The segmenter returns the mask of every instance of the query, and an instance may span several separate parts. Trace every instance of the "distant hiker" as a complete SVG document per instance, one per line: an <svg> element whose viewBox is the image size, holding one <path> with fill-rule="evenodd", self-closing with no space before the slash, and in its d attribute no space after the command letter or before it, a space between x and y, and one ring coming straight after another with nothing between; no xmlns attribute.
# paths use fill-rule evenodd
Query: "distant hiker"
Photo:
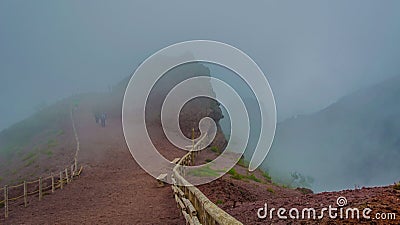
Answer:
<svg viewBox="0 0 400 225"><path fill-rule="evenodd" d="M95 120L97 124L100 122L100 113L96 112L94 116L95 116Z"/></svg>
<svg viewBox="0 0 400 225"><path fill-rule="evenodd" d="M105 123L107 118L107 114L103 112L100 117L101 122L101 126L104 127L105 127Z"/></svg>

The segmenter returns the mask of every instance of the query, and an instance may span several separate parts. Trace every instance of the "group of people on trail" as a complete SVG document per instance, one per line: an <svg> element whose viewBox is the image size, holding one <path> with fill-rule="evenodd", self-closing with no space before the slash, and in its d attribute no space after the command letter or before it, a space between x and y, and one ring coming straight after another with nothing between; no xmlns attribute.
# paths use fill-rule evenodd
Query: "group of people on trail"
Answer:
<svg viewBox="0 0 400 225"><path fill-rule="evenodd" d="M97 112L95 114L95 120L98 125L100 123L102 127L105 127L106 124L107 114L104 112L101 113Z"/></svg>

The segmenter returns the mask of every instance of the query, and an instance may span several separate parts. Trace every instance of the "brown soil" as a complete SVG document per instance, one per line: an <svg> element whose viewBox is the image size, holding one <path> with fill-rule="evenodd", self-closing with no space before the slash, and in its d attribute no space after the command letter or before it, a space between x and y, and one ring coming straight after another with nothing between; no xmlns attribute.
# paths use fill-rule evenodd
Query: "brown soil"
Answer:
<svg viewBox="0 0 400 225"><path fill-rule="evenodd" d="M79 178L65 186L63 190L57 190L54 194L46 195L40 203L35 197L29 198L29 206L25 209L19 201L10 205L10 217L5 220L1 217L0 224L185 224L184 219L177 207L169 185L158 189L156 180L139 167L131 155L123 138L121 123L121 118L111 117L107 122L107 127L103 128L96 124L92 115L90 104L83 101L76 112L77 128L81 145L81 150L79 160L84 166L83 172ZM175 150L161 149L167 155L180 155Z"/></svg>
<svg viewBox="0 0 400 225"><path fill-rule="evenodd" d="M393 189L393 187L378 187L374 188L365 188L358 190L348 190L337 192L329 192L317 194L311 194L296 196L284 196L276 195L257 199L257 201L247 202L235 208L228 208L227 212L241 221L246 224L267 224L271 223L276 224L400 224L400 192ZM318 212L324 207L329 207L330 204L333 207L337 207L336 202L337 198L341 196L346 197L348 202L344 209L357 207L361 212L365 207L372 208L371 217L374 217L375 213L396 213L396 220L378 220L368 219L355 220L337 219L329 219L327 213L325 213L325 217L321 220L292 220L294 219L280 220L275 213L275 215L271 221L268 217L265 219L257 219L257 210L262 207L267 203L269 208L278 208L283 207L289 210L294 207L300 210L307 207L315 208Z"/></svg>
<svg viewBox="0 0 400 225"><path fill-rule="evenodd" d="M293 189L280 186L269 181L263 177L261 171L255 171L254 175L260 180L256 182L246 177L249 173L245 167L236 165L234 170L245 176L239 180L233 179L231 175L227 174L221 178L205 185L199 186L199 189L212 201L227 212L245 224L400 224L400 190L395 190L393 186L368 188L363 188L355 190L347 190L336 192L327 192L315 194L304 194L309 190L305 189ZM328 214L321 220L309 220L279 219L276 210L272 220L268 218L260 220L257 216L257 210L262 207L267 203L270 210L273 207L277 209L282 207L288 210L292 208L296 208L300 210L300 214L303 208L315 208L319 215L321 209L330 205L337 208L336 199L341 196L345 197L349 203L343 209L352 208L357 208L361 211L367 207L372 209L371 218L377 213L396 213L396 220L368 220L364 219L360 220L330 219ZM206 153L206 157L211 158L210 153ZM204 161L204 157L200 157Z"/></svg>
<svg viewBox="0 0 400 225"><path fill-rule="evenodd" d="M61 129L50 128L37 133L34 138L30 141L29 145L22 148L15 156L8 159L0 159L0 182L1 188L5 185L14 185L19 184L26 180L28 181L41 176L46 177L53 173L57 173L62 170L71 165L75 154L74 150L76 145L71 123L69 115L59 127Z"/></svg>
<svg viewBox="0 0 400 225"><path fill-rule="evenodd" d="M178 210L169 185L158 189L156 180L140 168L131 155L125 143L123 136L119 113L112 114L107 122L107 128L101 128L94 120L91 109L90 101L82 101L76 112L77 127L81 144L81 150L79 160L84 166L84 171L80 177L53 194L46 195L40 203L37 198L29 197L29 206L25 209L20 202L10 204L10 217L5 221L1 216L0 224L185 224L184 218ZM213 182L199 187L210 199L233 216L245 224L400 224L400 191L394 190L392 186L312 194L304 194L300 191L282 187L272 183L262 176L261 171L257 171L253 174L260 182L254 181L248 178L234 179L228 174ZM336 199L340 196L346 197L349 204L345 207L358 207L362 209L366 207L373 209L372 216L375 212L396 213L397 220L392 221L364 220L359 221L331 220L327 218L320 220L279 220L275 215L273 220L257 218L257 209L268 203L268 207L284 207L288 209L295 207L300 210L305 207L313 207L317 209L331 205L336 207ZM161 153L171 159L178 157L185 153L169 147L159 149ZM207 160L216 158L214 153L208 151L198 157L198 164L203 163ZM237 165L234 170L245 176L249 175L245 168ZM69 163L71 152L65 152L65 161ZM168 146L160 140L156 140L159 146ZM65 131L71 128L65 126Z"/></svg>

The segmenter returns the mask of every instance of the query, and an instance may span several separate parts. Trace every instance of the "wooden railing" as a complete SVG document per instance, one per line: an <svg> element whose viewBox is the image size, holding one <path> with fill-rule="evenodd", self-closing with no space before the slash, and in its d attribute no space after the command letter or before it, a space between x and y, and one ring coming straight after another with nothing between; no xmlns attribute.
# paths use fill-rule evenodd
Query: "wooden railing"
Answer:
<svg viewBox="0 0 400 225"><path fill-rule="evenodd" d="M227 213L216 205L210 200L197 188L190 183L184 178L185 174L184 166L188 166L193 165L196 156L199 151L195 151L202 148L202 142L207 135L206 133L197 143L193 145L190 151L180 159L176 166L173 168L172 179L173 184L172 189L174 193L174 197L186 220L187 224L195 224L212 225L216 224L227 225L241 225L242 223Z"/></svg>
<svg viewBox="0 0 400 225"><path fill-rule="evenodd" d="M37 195L39 200L42 200L43 196L49 192L54 193L58 189L63 189L63 185L70 183L74 178L78 177L82 173L83 167L78 168L78 156L80 148L80 144L79 139L77 132L73 115L74 108L72 108L70 112L71 121L76 143L76 147L73 164L56 174L51 173L48 177L43 178L41 177L36 180L32 181L25 181L19 184L11 186L6 185L2 188L0 188L0 193L3 192L4 196L2 200L0 199L0 208L4 206L4 217L8 219L9 213L10 202L17 201L23 198L24 200L24 206L27 207L28 205L28 197Z"/></svg>
<svg viewBox="0 0 400 225"><path fill-rule="evenodd" d="M41 177L36 180L32 181L25 181L19 184L11 186L6 185L0 189L0 193L2 192L4 193L3 198L0 202L0 206L4 206L4 217L8 219L10 203L14 201L17 201L23 198L24 206L27 207L28 205L28 196L37 196L39 201L41 201L44 195L48 193L54 193L58 189L63 189L63 186L73 181L76 177L80 175L84 167L80 167L80 169L75 169L74 164L72 164L71 167L59 172L57 175L51 174L50 176L43 178Z"/></svg>

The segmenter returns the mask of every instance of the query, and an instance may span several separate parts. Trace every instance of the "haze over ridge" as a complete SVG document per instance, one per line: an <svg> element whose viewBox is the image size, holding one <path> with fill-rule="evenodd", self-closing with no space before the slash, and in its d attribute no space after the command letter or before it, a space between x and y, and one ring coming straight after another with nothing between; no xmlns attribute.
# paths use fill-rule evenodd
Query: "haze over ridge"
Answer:
<svg viewBox="0 0 400 225"><path fill-rule="evenodd" d="M0 1L0 100L1 130L32 114L36 109L76 93L107 90L110 86L132 73L139 63L155 51L170 44L191 39L208 39L222 41L237 47L249 54L266 73L277 100L278 116L280 121L295 115L318 111L354 90L371 85L398 74L400 67L396 59L400 58L400 46L396 44L400 37L400 16L397 12L400 7L399 1L376 2L372 1L345 1L325 2L316 1L248 3L216 2L195 5L174 1L155 4L148 2L135 3L127 1L114 2L98 1L88 1L76 3L38 1L32 2Z"/></svg>

